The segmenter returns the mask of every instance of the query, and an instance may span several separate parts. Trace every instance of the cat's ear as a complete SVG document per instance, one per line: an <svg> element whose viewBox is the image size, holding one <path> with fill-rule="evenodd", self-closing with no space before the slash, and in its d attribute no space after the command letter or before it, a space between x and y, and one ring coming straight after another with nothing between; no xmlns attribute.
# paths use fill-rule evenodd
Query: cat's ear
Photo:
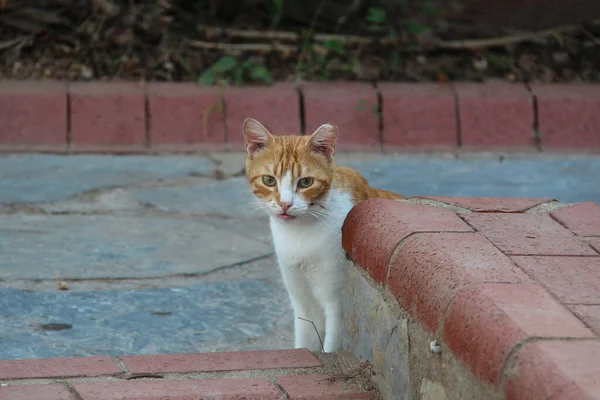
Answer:
<svg viewBox="0 0 600 400"><path fill-rule="evenodd" d="M333 125L329 124L323 124L310 136L309 141L314 151L323 154L328 160L332 159L335 153L337 137L337 127Z"/></svg>
<svg viewBox="0 0 600 400"><path fill-rule="evenodd" d="M243 132L245 140L245 144L246 150L249 155L252 155L256 152L266 147L269 141L273 138L271 134L262 124L252 118L248 118L244 120Z"/></svg>

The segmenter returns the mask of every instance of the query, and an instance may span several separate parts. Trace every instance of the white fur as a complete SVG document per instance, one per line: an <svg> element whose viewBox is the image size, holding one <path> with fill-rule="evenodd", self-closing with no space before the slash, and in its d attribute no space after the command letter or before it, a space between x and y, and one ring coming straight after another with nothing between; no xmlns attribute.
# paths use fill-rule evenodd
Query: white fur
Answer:
<svg viewBox="0 0 600 400"><path fill-rule="evenodd" d="M351 195L332 188L326 199L317 205L307 203L294 191L298 181L292 182L289 171L279 183L282 196L291 196L292 204L287 213L297 217L290 220L284 220L276 216L282 212L276 202L269 203L270 225L279 266L292 304L295 316L295 347L318 351L333 352L341 349L342 309L341 301L346 260L344 251L341 245L341 227L348 213L353 206ZM319 332L318 336L312 324L299 318L312 321ZM323 341L323 349L319 340L319 336Z"/></svg>

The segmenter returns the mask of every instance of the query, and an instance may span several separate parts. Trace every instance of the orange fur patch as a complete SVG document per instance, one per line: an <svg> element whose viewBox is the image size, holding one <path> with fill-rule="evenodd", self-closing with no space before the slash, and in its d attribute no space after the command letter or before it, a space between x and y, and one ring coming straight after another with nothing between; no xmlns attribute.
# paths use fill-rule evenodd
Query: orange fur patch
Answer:
<svg viewBox="0 0 600 400"><path fill-rule="evenodd" d="M324 198L332 187L337 188L346 193L350 193L355 204L367 199L376 197L391 199L403 199L402 195L379 189L371 188L365 178L356 170L346 167L336 167L334 160L329 160L322 154L315 151L310 144L308 136L272 136L265 147L248 156L246 162L246 173L252 188L252 192L258 197L267 201L274 200L279 203L280 197L278 185L270 187L264 184L262 180L262 175L270 175L281 181L286 173L290 172L294 181L306 177L314 178L314 183L308 188L296 188L298 195L309 203L316 202Z"/></svg>

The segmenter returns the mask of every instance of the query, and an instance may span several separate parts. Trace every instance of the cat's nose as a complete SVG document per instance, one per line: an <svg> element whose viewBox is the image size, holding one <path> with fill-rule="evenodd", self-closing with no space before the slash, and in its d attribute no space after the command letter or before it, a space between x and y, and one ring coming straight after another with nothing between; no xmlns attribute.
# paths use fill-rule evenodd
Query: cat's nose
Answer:
<svg viewBox="0 0 600 400"><path fill-rule="evenodd" d="M280 205L282 209L282 210L285 214L288 210L293 204L293 202L281 202Z"/></svg>

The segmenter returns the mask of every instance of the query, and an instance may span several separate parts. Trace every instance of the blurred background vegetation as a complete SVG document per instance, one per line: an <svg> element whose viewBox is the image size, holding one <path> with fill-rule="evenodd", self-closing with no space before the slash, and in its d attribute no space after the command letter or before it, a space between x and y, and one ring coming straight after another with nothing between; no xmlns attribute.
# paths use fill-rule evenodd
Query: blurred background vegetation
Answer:
<svg viewBox="0 0 600 400"><path fill-rule="evenodd" d="M409 81L479 81L493 78L514 81L600 81L600 0L594 0L426 0L38 0L0 0L0 79L50 78L76 80L123 79L139 81L195 81L207 85L223 82L230 84L270 84L275 81L318 80Z"/></svg>

